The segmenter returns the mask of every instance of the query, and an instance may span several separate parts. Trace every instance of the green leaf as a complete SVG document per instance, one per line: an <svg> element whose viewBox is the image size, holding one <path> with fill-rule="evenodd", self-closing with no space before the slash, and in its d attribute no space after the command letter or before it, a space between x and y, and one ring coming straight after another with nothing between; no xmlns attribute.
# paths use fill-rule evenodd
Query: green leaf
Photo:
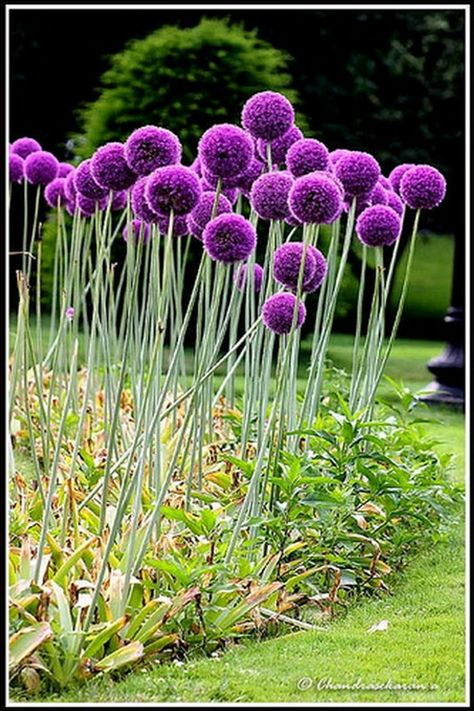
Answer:
<svg viewBox="0 0 474 711"><path fill-rule="evenodd" d="M144 647L142 643L138 641L133 641L127 645L113 652L97 663L94 667L94 671L105 672L111 672L140 660L144 654Z"/></svg>
<svg viewBox="0 0 474 711"><path fill-rule="evenodd" d="M14 669L32 654L39 647L53 637L53 632L48 622L43 622L35 626L28 627L21 630L12 636L9 641L9 669Z"/></svg>

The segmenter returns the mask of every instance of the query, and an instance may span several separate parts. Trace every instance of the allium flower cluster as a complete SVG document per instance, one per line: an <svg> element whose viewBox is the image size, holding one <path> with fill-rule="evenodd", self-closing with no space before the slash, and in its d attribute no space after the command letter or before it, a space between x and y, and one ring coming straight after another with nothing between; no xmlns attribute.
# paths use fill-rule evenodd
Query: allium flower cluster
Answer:
<svg viewBox="0 0 474 711"><path fill-rule="evenodd" d="M289 149L286 158L286 166L295 177L299 177L315 171L323 171L327 169L329 165L329 152L326 146L316 139L307 139L303 138L293 143Z"/></svg>
<svg viewBox="0 0 474 711"><path fill-rule="evenodd" d="M352 197L370 193L374 188L381 174L380 166L373 156L365 152L353 151L346 155L341 157L336 163L334 169L335 174L341 182L347 195Z"/></svg>
<svg viewBox="0 0 474 711"><path fill-rule="evenodd" d="M254 157L248 167L243 173L236 177L236 186L242 193L248 197L255 181L261 176L265 169L264 163Z"/></svg>
<svg viewBox="0 0 474 711"><path fill-rule="evenodd" d="M151 125L147 125L136 130L130 135L125 144L125 158L130 169L139 176L149 175L152 171L165 166L179 163L182 155L182 146L177 136L167 129Z"/></svg>
<svg viewBox="0 0 474 711"><path fill-rule="evenodd" d="M389 175L389 181L394 191L399 194L400 192L400 182L403 175L411 168L415 165L411 163L405 163L397 166L393 169Z"/></svg>
<svg viewBox="0 0 474 711"><path fill-rule="evenodd" d="M106 209L108 200L107 196L95 199L91 199L78 192L75 199L75 206L81 216L87 217L91 217L95 214L97 210L102 211ZM72 208L72 205L68 206Z"/></svg>
<svg viewBox="0 0 474 711"><path fill-rule="evenodd" d="M364 210L358 218L356 224L356 233L361 242L370 247L390 246L399 238L401 229L401 221L399 215L391 207L384 205L375 205Z"/></svg>
<svg viewBox="0 0 474 711"><path fill-rule="evenodd" d="M289 193L293 183L293 179L289 173L281 172L271 172L262 174L254 183L250 195L250 201L253 208L259 217L266 220L284 220L290 213L288 201Z"/></svg>
<svg viewBox="0 0 474 711"><path fill-rule="evenodd" d="M134 216L138 219L148 223L152 223L156 221L157 215L149 206L145 196L145 190L147 182L147 177L141 177L134 185L131 189L131 206Z"/></svg>
<svg viewBox="0 0 474 711"><path fill-rule="evenodd" d="M118 142L110 142L99 148L92 157L90 166L92 175L99 186L108 190L123 190L129 188L136 181L136 175L130 168L126 161L124 145Z"/></svg>
<svg viewBox="0 0 474 711"><path fill-rule="evenodd" d="M58 173L59 163L55 156L49 152L40 150L29 154L24 161L24 170L25 176L28 182L34 185L46 185L56 178Z"/></svg>
<svg viewBox="0 0 474 711"><path fill-rule="evenodd" d="M243 173L248 167L253 157L253 144L248 134L239 127L231 124L220 124L209 128L202 136L199 142L198 153L202 169L220 178L229 178Z"/></svg>
<svg viewBox="0 0 474 711"><path fill-rule="evenodd" d="M181 237L185 235L189 234L188 222L186 216L173 216L173 226L172 237ZM159 230L161 235L168 235L170 216L166 215L157 218L157 222Z"/></svg>
<svg viewBox="0 0 474 711"><path fill-rule="evenodd" d="M416 165L405 172L402 177L400 183L400 195L402 199L410 208L417 209L432 209L440 204L444 199L446 192L446 181L443 175L434 167L427 165Z"/></svg>
<svg viewBox="0 0 474 711"><path fill-rule="evenodd" d="M195 224L203 230L213 216L213 211L216 199L216 193L211 191L203 192L197 204L189 214L189 218L192 219ZM232 206L229 200L222 194L220 194L216 205L214 218L223 213L228 213L232 212Z"/></svg>
<svg viewBox="0 0 474 711"><path fill-rule="evenodd" d="M268 91L264 91L253 95L248 99L243 108L242 113L242 124L246 130L256 138L271 141L284 135L292 126L294 122L294 111L292 105L283 95L276 92Z"/></svg>
<svg viewBox="0 0 474 711"><path fill-rule="evenodd" d="M130 237L137 241L143 241L145 244L149 239L151 231L150 225L140 220L134 219L126 225L122 231L122 238L127 242Z"/></svg>
<svg viewBox="0 0 474 711"><path fill-rule="evenodd" d="M100 199L106 196L108 192L107 189L98 184L92 174L91 169L91 159L87 159L78 165L74 173L74 185L77 193L91 200L95 200Z"/></svg>
<svg viewBox="0 0 474 711"><path fill-rule="evenodd" d="M316 266L312 277L305 285L303 290L307 293L313 293L320 287L326 276L327 270L327 263L326 259L320 250L319 250L312 245L308 245L308 251L314 259Z"/></svg>
<svg viewBox="0 0 474 711"><path fill-rule="evenodd" d="M322 172L314 172L296 179L290 191L289 198L289 204L292 214L303 223L329 224L335 221L340 216L343 209L343 203L340 188L329 174Z"/></svg>
<svg viewBox="0 0 474 711"><path fill-rule="evenodd" d="M279 335L289 334L292 329L296 309L297 311L295 328L300 328L304 322L306 317L306 309L304 303L300 301L298 303L295 295L288 292L284 292L272 296L267 299L263 305L262 310L262 317L264 325L270 330Z"/></svg>
<svg viewBox="0 0 474 711"><path fill-rule="evenodd" d="M23 181L24 177L24 161L19 155L15 154L9 154L9 180L13 183L19 183Z"/></svg>
<svg viewBox="0 0 474 711"><path fill-rule="evenodd" d="M15 154L19 156L24 159L29 155L34 152L41 151L42 149L39 143L34 139L27 137L16 139L11 145L10 150L10 154Z"/></svg>
<svg viewBox="0 0 474 711"><path fill-rule="evenodd" d="M241 264L237 269L234 276L234 282L236 287L239 291L243 291L245 289L247 281L247 275L249 271L249 265L245 264ZM255 292L259 293L261 289L263 277L263 269L259 264L255 263L253 266L253 277L251 277L251 286Z"/></svg>
<svg viewBox="0 0 474 711"><path fill-rule="evenodd" d="M58 177L51 181L45 188L44 196L47 203L51 208L63 207L67 204L67 198L65 192L65 178Z"/></svg>
<svg viewBox="0 0 474 711"><path fill-rule="evenodd" d="M202 190L199 178L189 167L181 166L167 166L156 170L147 178L145 188L145 195L149 208L159 215L168 214L172 211L176 215L184 215L189 213L199 201Z"/></svg>
<svg viewBox="0 0 474 711"><path fill-rule="evenodd" d="M74 171L74 166L66 162L61 162L59 163L58 172L58 177L65 178L66 178L68 174Z"/></svg>
<svg viewBox="0 0 474 711"><path fill-rule="evenodd" d="M225 263L231 263L241 261L248 258L256 246L256 230L250 222L240 215L224 213L215 218L208 223L203 233L203 244L206 251L213 260Z"/></svg>
<svg viewBox="0 0 474 711"><path fill-rule="evenodd" d="M272 164L280 165L285 163L288 150L295 142L303 138L303 133L297 126L293 126L285 133L272 141L265 141L261 139L257 139L257 150L258 154L265 163L267 162L267 157L268 145L270 148L270 153Z"/></svg>
<svg viewBox="0 0 474 711"><path fill-rule="evenodd" d="M288 288L292 290L296 290L300 274L301 268L303 269L302 280L302 290L305 291L308 284L313 279L316 269L316 262L313 252L301 242L288 242L276 249L273 258L273 275L276 281Z"/></svg>

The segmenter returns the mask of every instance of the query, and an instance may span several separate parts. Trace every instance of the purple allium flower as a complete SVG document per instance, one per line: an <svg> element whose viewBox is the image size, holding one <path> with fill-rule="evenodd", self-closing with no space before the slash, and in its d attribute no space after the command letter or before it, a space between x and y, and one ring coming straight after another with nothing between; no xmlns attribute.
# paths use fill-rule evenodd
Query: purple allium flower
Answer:
<svg viewBox="0 0 474 711"><path fill-rule="evenodd" d="M250 195L250 201L253 208L260 218L268 220L283 220L289 215L290 211L288 201L289 193L294 181L290 174L281 172L271 172L262 174L254 183Z"/></svg>
<svg viewBox="0 0 474 711"><path fill-rule="evenodd" d="M199 201L202 190L199 178L189 167L177 166L167 166L158 169L148 176L145 187L145 197L151 210L159 214L169 214L173 209L174 215L183 215L189 213Z"/></svg>
<svg viewBox="0 0 474 711"><path fill-rule="evenodd" d="M242 111L242 124L246 130L256 138L271 141L284 135L292 126L294 122L294 110L288 99L280 93L269 91L265 91L255 94L247 100Z"/></svg>
<svg viewBox="0 0 474 711"><path fill-rule="evenodd" d="M196 206L194 207L189 216L194 222L198 226L204 229L207 223L211 220L214 204L216 197L216 193L210 191L208 192L203 192ZM220 194L218 200L214 217L224 213L232 213L232 206L229 200L222 194Z"/></svg>
<svg viewBox="0 0 474 711"><path fill-rule="evenodd" d="M131 189L131 203L132 211L137 219L150 223L156 222L158 214L151 210L146 199L145 194L146 184L149 177L145 176L137 180L137 181Z"/></svg>
<svg viewBox="0 0 474 711"><path fill-rule="evenodd" d="M326 146L321 142L315 139L304 138L295 142L289 149L286 158L286 164L293 176L298 177L316 171L323 171L327 169L329 164L329 152Z"/></svg>
<svg viewBox="0 0 474 711"><path fill-rule="evenodd" d="M177 136L167 129L151 125L147 125L132 132L125 143L124 147L126 160L131 170L138 175L142 176L150 174L155 169L180 162L182 154L182 146Z"/></svg>
<svg viewBox="0 0 474 711"><path fill-rule="evenodd" d="M242 264L237 269L234 276L234 283L237 289L241 291L245 288L247 275L249 267L247 264ZM261 290L263 275L263 268L259 264L255 263L253 266L253 279L251 285L257 294Z"/></svg>
<svg viewBox="0 0 474 711"><path fill-rule="evenodd" d="M114 191L112 196L111 209L113 211L117 211L122 210L126 207L127 203L128 191L124 190Z"/></svg>
<svg viewBox="0 0 474 711"><path fill-rule="evenodd" d="M189 234L189 230L188 225L187 216L173 216L173 228L172 237L181 237ZM166 236L168 233L170 216L166 215L157 218L157 223L159 228L160 234Z"/></svg>
<svg viewBox="0 0 474 711"><path fill-rule="evenodd" d="M338 161L343 157L347 156L350 152L348 149L335 149L329 153L330 162L334 167Z"/></svg>
<svg viewBox="0 0 474 711"><path fill-rule="evenodd" d="M432 209L438 206L444 199L446 192L446 181L443 175L434 167L427 165L416 165L405 172L400 181L400 195L402 199L410 208L417 209Z"/></svg>
<svg viewBox="0 0 474 711"><path fill-rule="evenodd" d="M306 285L310 282L314 275L316 268L316 262L311 250L307 247L305 252L305 245L301 242L289 242L282 245L275 250L273 257L273 277L281 284L291 289L296 290L298 283L299 275L303 259L303 255L305 254L303 271L302 284L302 289L305 290Z"/></svg>
<svg viewBox="0 0 474 711"><path fill-rule="evenodd" d="M384 189L389 191L393 191L393 187L389 179L381 174L378 181L380 184Z"/></svg>
<svg viewBox="0 0 474 711"><path fill-rule="evenodd" d="M123 190L129 188L135 181L137 176L127 163L125 156L125 149L123 144L118 142L110 142L97 149L91 159L91 172L94 179L100 186L108 190Z"/></svg>
<svg viewBox="0 0 474 711"><path fill-rule="evenodd" d="M74 171L74 166L66 162L60 162L59 164L58 173L58 177L62 178L66 178L68 174Z"/></svg>
<svg viewBox="0 0 474 711"><path fill-rule="evenodd" d="M224 123L209 128L201 137L198 147L198 153L204 176L206 171L221 178L227 178L239 175L247 169L253 157L253 144L247 133L238 126Z"/></svg>
<svg viewBox="0 0 474 711"><path fill-rule="evenodd" d="M10 149L10 153L18 155L24 159L33 152L37 152L42 150L41 146L35 139L24 137L16 140L12 143Z"/></svg>
<svg viewBox="0 0 474 711"><path fill-rule="evenodd" d="M321 285L327 273L327 263L326 259L320 250L311 245L308 245L308 251L314 258L316 265L313 277L304 285L304 292L309 293L315 292Z"/></svg>
<svg viewBox="0 0 474 711"><path fill-rule="evenodd" d="M86 159L78 165L73 175L74 184L76 191L84 197L90 200L96 200L107 196L108 192L106 188L100 186L96 181L91 172L91 159ZM66 190L69 191L69 184ZM67 180L70 178L67 175Z"/></svg>
<svg viewBox="0 0 474 711"><path fill-rule="evenodd" d="M107 196L100 198L95 199L91 199L78 192L75 199L75 204L76 208L82 216L87 217L91 217L96 214L96 209L102 211L106 209L108 201Z"/></svg>
<svg viewBox="0 0 474 711"><path fill-rule="evenodd" d="M202 236L204 229L197 224L193 219L189 213L186 217L188 232L193 236L202 241Z"/></svg>
<svg viewBox="0 0 474 711"><path fill-rule="evenodd" d="M68 199L67 198L65 207L67 212L70 216L74 216L76 209L76 198L72 199Z"/></svg>
<svg viewBox="0 0 474 711"><path fill-rule="evenodd" d="M68 321L72 321L74 317L75 313L75 311L74 307L67 307L65 311L65 316Z"/></svg>
<svg viewBox="0 0 474 711"><path fill-rule="evenodd" d="M236 179L237 186L241 191L244 194L248 197L254 183L262 174L265 168L264 164L259 159L253 158L246 171L238 176Z"/></svg>
<svg viewBox="0 0 474 711"><path fill-rule="evenodd" d="M287 334L291 331L293 324L297 301L296 296L291 293L286 292L276 294L268 298L263 305L262 310L263 324L270 330L279 335ZM296 328L300 328L304 322L306 317L306 309L303 302L299 301L297 309Z"/></svg>
<svg viewBox="0 0 474 711"><path fill-rule="evenodd" d="M261 139L257 139L257 152L265 163L267 160L267 146L270 144L272 163L277 164L285 163L288 150L295 142L303 138L303 132L296 126L292 126L286 133L272 141L265 141Z"/></svg>
<svg viewBox="0 0 474 711"><path fill-rule="evenodd" d="M136 241L140 240L144 243L148 242L150 235L150 225L143 221L134 219L124 227L122 231L122 237L126 242L130 236Z"/></svg>
<svg viewBox="0 0 474 711"><path fill-rule="evenodd" d="M9 180L13 183L19 183L23 181L24 175L24 160L19 155L15 154L9 154Z"/></svg>
<svg viewBox="0 0 474 711"><path fill-rule="evenodd" d="M55 156L49 152L45 151L37 151L28 155L24 163L24 169L26 178L31 184L38 185L45 185L49 183L57 177L59 164Z"/></svg>
<svg viewBox="0 0 474 711"><path fill-rule="evenodd" d="M66 176L65 181L64 187L66 199L70 201L74 201L77 194L77 190L75 186L75 169Z"/></svg>
<svg viewBox="0 0 474 711"><path fill-rule="evenodd" d="M400 217L403 215L404 209L404 205L401 199L398 194L392 190L387 192L387 197L388 203L387 201L388 206L395 210Z"/></svg>
<svg viewBox="0 0 474 711"><path fill-rule="evenodd" d="M343 209L342 195L339 187L329 174L317 171L296 179L290 191L289 198L289 203L292 214L303 223L331 223L338 219Z"/></svg>
<svg viewBox="0 0 474 711"><path fill-rule="evenodd" d="M44 192L45 199L48 205L53 208L58 208L58 202L61 207L65 206L67 202L67 198L65 194L65 178L57 177L47 185Z"/></svg>
<svg viewBox="0 0 474 711"><path fill-rule="evenodd" d="M385 205L375 205L364 210L358 218L356 224L356 232L361 242L368 246L374 247L383 246L390 246L399 238L401 230L401 221L399 216L392 208Z"/></svg>
<svg viewBox="0 0 474 711"><path fill-rule="evenodd" d="M203 233L203 241L204 247L209 256L214 260L226 263L231 263L241 261L248 258L256 246L256 230L250 222L240 215L225 213L211 220L206 226Z"/></svg>
<svg viewBox="0 0 474 711"><path fill-rule="evenodd" d="M293 227L301 226L303 223L291 213L285 218L285 223Z"/></svg>
<svg viewBox="0 0 474 711"><path fill-rule="evenodd" d="M382 204L387 204L388 201L387 192L378 181L374 188L369 195L368 199L371 205Z"/></svg>
<svg viewBox="0 0 474 711"><path fill-rule="evenodd" d="M373 156L365 152L353 151L338 160L334 167L335 174L341 181L347 194L351 196L357 196L366 193L371 192L375 186L381 173L380 166Z"/></svg>
<svg viewBox="0 0 474 711"><path fill-rule="evenodd" d="M400 194L400 182L405 172L415 165L411 163L405 163L397 166L393 169L389 175L389 180L393 189L396 193Z"/></svg>

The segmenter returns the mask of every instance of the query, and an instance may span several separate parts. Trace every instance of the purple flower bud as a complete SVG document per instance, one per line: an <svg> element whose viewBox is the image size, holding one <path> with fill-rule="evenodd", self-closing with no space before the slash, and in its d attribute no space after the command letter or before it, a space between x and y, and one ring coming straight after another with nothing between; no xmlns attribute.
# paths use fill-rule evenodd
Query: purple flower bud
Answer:
<svg viewBox="0 0 474 711"><path fill-rule="evenodd" d="M402 201L398 194L392 190L387 192L387 197L388 203L387 201L388 206L395 210L400 217L403 215L404 210L404 206Z"/></svg>
<svg viewBox="0 0 474 711"><path fill-rule="evenodd" d="M181 237L189 234L188 222L187 221L187 216L173 216L173 228L172 237ZM158 217L157 222L159 229L160 235L167 235L168 233L170 216L166 215Z"/></svg>
<svg viewBox="0 0 474 711"><path fill-rule="evenodd" d="M247 276L249 265L245 264L241 264L237 269L234 276L234 284L239 291L243 291L245 289ZM261 290L263 275L263 268L259 264L255 263L253 266L253 278L251 278L251 286L257 294Z"/></svg>
<svg viewBox="0 0 474 711"><path fill-rule="evenodd" d="M125 144L125 158L131 170L138 175L144 176L161 167L179 163L182 155L182 146L177 136L167 129L150 125L146 125L132 132Z"/></svg>
<svg viewBox="0 0 474 711"><path fill-rule="evenodd" d="M45 185L49 183L57 177L59 164L55 156L49 152L45 151L37 151L28 155L24 163L24 169L26 178L31 184L38 185Z"/></svg>
<svg viewBox="0 0 474 711"><path fill-rule="evenodd" d="M315 261L315 270L312 277L304 286L304 292L309 293L315 292L321 285L327 273L327 263L326 259L320 250L319 250L312 245L308 245L308 252L311 254Z"/></svg>
<svg viewBox="0 0 474 711"><path fill-rule="evenodd" d="M203 233L203 245L211 259L225 263L232 263L247 259L255 248L256 244L256 230L250 222L240 215L225 213L211 220L206 226Z"/></svg>
<svg viewBox="0 0 474 711"><path fill-rule="evenodd" d="M138 180L131 189L131 205L133 214L138 219L150 223L156 222L157 218L157 213L151 210L146 199L145 193L146 185L148 178L146 175Z"/></svg>
<svg viewBox="0 0 474 711"><path fill-rule="evenodd" d="M326 146L316 139L306 139L304 138L297 141L289 148L286 159L286 164L293 176L299 177L315 171L323 171L327 169L329 165L329 152Z"/></svg>
<svg viewBox="0 0 474 711"><path fill-rule="evenodd" d="M44 196L47 203L50 207L54 208L66 206L67 198L65 194L65 178L57 177L47 185L44 192Z"/></svg>
<svg viewBox="0 0 474 711"><path fill-rule="evenodd" d="M122 210L126 207L127 203L128 191L124 190L114 191L112 196L111 209L113 211L118 211Z"/></svg>
<svg viewBox="0 0 474 711"><path fill-rule="evenodd" d="M276 92L268 91L264 91L255 94L247 100L242 111L242 124L246 130L256 138L271 141L285 134L292 126L294 122L294 110L291 104L285 96Z"/></svg>
<svg viewBox="0 0 474 711"><path fill-rule="evenodd" d="M272 141L265 141L261 139L257 139L257 153L266 164L267 158L267 146L270 145L272 163L279 165L285 163L288 150L295 142L303 138L303 134L297 126L292 126L286 133Z"/></svg>
<svg viewBox="0 0 474 711"><path fill-rule="evenodd" d="M203 192L197 205L194 207L189 216L193 220L195 224L204 229L207 224L211 219L216 196L216 192L208 192ZM224 213L232 213L232 206L230 202L225 196L221 194L219 196L214 217Z"/></svg>
<svg viewBox="0 0 474 711"><path fill-rule="evenodd" d="M24 159L33 152L37 152L42 150L41 146L35 139L24 137L16 140L12 143L10 149L10 153L15 154L19 156Z"/></svg>
<svg viewBox="0 0 474 711"><path fill-rule="evenodd" d="M66 162L60 162L59 164L58 173L58 177L62 178L66 178L68 174L74 171L74 166Z"/></svg>
<svg viewBox="0 0 474 711"><path fill-rule="evenodd" d="M22 183L24 176L24 161L19 155L15 154L9 154L9 178L10 182L15 183Z"/></svg>
<svg viewBox="0 0 474 711"><path fill-rule="evenodd" d="M265 173L258 178L253 185L250 196L250 201L253 208L260 218L268 220L283 220L289 215L290 211L288 201L289 193L293 183L293 179L290 174L281 172Z"/></svg>
<svg viewBox="0 0 474 711"><path fill-rule="evenodd" d="M335 165L335 175L339 178L343 185L346 193L351 196L357 196L366 193L371 192L375 186L381 173L380 166L373 156L364 152L353 151L347 155L340 158Z"/></svg>
<svg viewBox="0 0 474 711"><path fill-rule="evenodd" d="M412 209L432 209L438 206L444 199L446 192L446 181L443 175L434 167L427 165L416 165L405 172L402 177L400 183L400 195L403 201Z"/></svg>
<svg viewBox="0 0 474 711"><path fill-rule="evenodd" d="M96 210L102 211L106 209L108 201L107 196L100 198L95 199L91 199L78 192L76 196L75 203L76 208L81 216L87 217L91 217L96 214Z"/></svg>
<svg viewBox="0 0 474 711"><path fill-rule="evenodd" d="M303 223L330 224L339 218L343 209L342 195L339 187L329 174L321 172L314 172L296 179L290 191L289 198L289 203L292 214Z"/></svg>
<svg viewBox="0 0 474 711"><path fill-rule="evenodd" d="M216 176L223 178L239 175L247 169L253 157L253 145L249 136L240 127L230 124L218 124L205 131L199 142L198 153L202 168Z"/></svg>
<svg viewBox="0 0 474 711"><path fill-rule="evenodd" d="M92 175L95 181L102 187L108 190L123 190L128 188L134 184L137 176L130 168L126 161L124 145L118 142L110 142L99 148L92 157L90 166Z"/></svg>
<svg viewBox="0 0 474 711"><path fill-rule="evenodd" d="M288 334L292 329L296 309L297 307L296 328L300 328L304 322L306 317L306 309L304 303L299 301L296 308L297 300L294 294L286 292L287 293L279 293L269 297L263 305L262 310L263 324L270 330L279 335Z"/></svg>
<svg viewBox="0 0 474 711"><path fill-rule="evenodd" d="M364 210L358 218L356 224L356 233L361 242L370 247L386 246L390 246L399 238L401 230L401 223L399 215L392 208L385 205L375 205Z"/></svg>
<svg viewBox="0 0 474 711"><path fill-rule="evenodd" d="M301 242L288 242L277 248L273 256L273 277L281 284L292 290L296 290L298 283L300 271L303 259L303 255L305 254L302 280L302 289L305 290L306 285L310 282L314 275L316 268L316 263L312 252L307 247L305 252L305 245Z"/></svg>
<svg viewBox="0 0 474 711"><path fill-rule="evenodd" d="M91 159L86 159L78 165L73 175L74 185L76 191L84 197L90 200L96 200L107 196L108 190L97 183L91 172ZM66 190L68 195L70 188L68 183ZM67 176L67 180L69 180L69 176Z"/></svg>
<svg viewBox="0 0 474 711"><path fill-rule="evenodd" d="M405 172L415 165L411 163L405 163L397 166L393 169L389 175L389 180L391 184L393 189L396 193L400 194L400 182Z"/></svg>
<svg viewBox="0 0 474 711"><path fill-rule="evenodd" d="M173 209L174 215L183 215L189 213L198 202L202 191L198 176L188 167L182 166L168 166L155 170L147 179L145 187L145 197L151 210L159 214L169 214Z"/></svg>
<svg viewBox="0 0 474 711"><path fill-rule="evenodd" d="M150 235L150 225L145 222L135 219L134 219L123 228L122 232L122 236L125 241L128 241L128 238L131 237L136 241L143 241L143 243L147 243L149 239Z"/></svg>

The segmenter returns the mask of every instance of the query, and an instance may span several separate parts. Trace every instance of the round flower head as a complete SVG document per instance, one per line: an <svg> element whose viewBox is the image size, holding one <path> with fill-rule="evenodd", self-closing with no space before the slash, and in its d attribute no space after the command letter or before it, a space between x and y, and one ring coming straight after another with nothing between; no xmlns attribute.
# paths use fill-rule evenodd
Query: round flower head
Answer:
<svg viewBox="0 0 474 711"><path fill-rule="evenodd" d="M95 215L97 208L100 212L106 209L108 200L107 201L107 196L101 198L93 199L88 198L80 193L77 193L75 203L76 208L82 216L86 217L90 217Z"/></svg>
<svg viewBox="0 0 474 711"><path fill-rule="evenodd" d="M346 193L350 196L357 196L366 193L371 192L375 186L381 173L380 166L373 156L365 152L353 151L339 159L334 167L335 175L339 178L343 185Z"/></svg>
<svg viewBox="0 0 474 711"><path fill-rule="evenodd" d="M86 159L78 165L74 173L74 184L76 191L84 197L93 200L101 199L106 196L108 191L97 183L91 172L91 159Z"/></svg>
<svg viewBox="0 0 474 711"><path fill-rule="evenodd" d="M253 185L250 195L250 201L253 208L260 218L270 220L284 220L290 213L288 202L289 193L293 183L293 178L288 173L278 172L265 173L258 178Z"/></svg>
<svg viewBox="0 0 474 711"><path fill-rule="evenodd" d="M266 162L267 160L267 148L269 144L270 146L272 163L277 164L281 164L285 163L288 150L295 142L303 138L303 134L297 126L292 126L286 133L272 141L265 141L261 139L257 139L257 151L262 160Z"/></svg>
<svg viewBox="0 0 474 711"><path fill-rule="evenodd" d="M403 175L411 168L415 165L411 163L405 163L397 166L393 169L389 175L389 180L393 189L396 193L400 194L400 182Z"/></svg>
<svg viewBox="0 0 474 711"><path fill-rule="evenodd" d="M134 185L131 189L131 203L132 211L135 217L148 223L156 222L157 214L151 210L145 196L145 190L148 177L141 177Z"/></svg>
<svg viewBox="0 0 474 711"><path fill-rule="evenodd" d="M325 173L317 171L296 179L290 191L289 198L289 204L292 214L303 223L331 223L338 219L343 209L342 197L340 188L330 175Z"/></svg>
<svg viewBox="0 0 474 711"><path fill-rule="evenodd" d="M249 267L247 264L241 264L237 269L234 276L234 284L239 291L243 291L245 289L247 276ZM263 268L259 264L255 263L253 266L253 280L251 277L251 286L257 294L261 290L263 275Z"/></svg>
<svg viewBox="0 0 474 711"><path fill-rule="evenodd" d="M311 250L307 248L305 253L305 245L301 242L288 242L277 248L273 257L273 275L276 281L290 289L295 290L298 284L299 276L304 254L305 254L302 281L302 289L305 290L306 285L310 282L315 273L316 267L316 262Z"/></svg>
<svg viewBox="0 0 474 711"><path fill-rule="evenodd" d="M387 192L387 202L388 206L395 210L400 217L403 215L404 210L404 206L402 201L398 194L392 190Z"/></svg>
<svg viewBox="0 0 474 711"><path fill-rule="evenodd" d="M24 161L19 155L15 154L9 154L9 179L13 184L13 182L18 183L22 182L24 177Z"/></svg>
<svg viewBox="0 0 474 711"><path fill-rule="evenodd" d="M156 170L147 178L145 188L145 197L151 210L159 214L169 214L173 209L174 215L183 215L189 213L199 201L202 190L198 176L189 167L181 166L167 166Z"/></svg>
<svg viewBox="0 0 474 711"><path fill-rule="evenodd" d="M405 172L400 181L400 195L402 199L410 208L417 209L432 209L438 206L444 199L446 192L446 181L443 175L434 167L427 165L416 165Z"/></svg>
<svg viewBox="0 0 474 711"><path fill-rule="evenodd" d="M99 148L97 150L92 157L90 166L93 178L100 186L108 190L123 190L129 188L135 181L137 176L130 168L126 161L124 145L118 142L110 142Z"/></svg>
<svg viewBox="0 0 474 711"><path fill-rule="evenodd" d="M307 139L303 138L295 142L289 149L286 158L286 163L287 167L294 176L297 177L316 171L323 171L327 169L329 164L329 152L325 145L316 139Z"/></svg>
<svg viewBox="0 0 474 711"><path fill-rule="evenodd" d="M256 138L271 141L284 135L292 126L294 122L294 111L292 106L286 97L279 93L270 91L264 91L253 95L248 99L243 108L242 113L242 124L246 130Z"/></svg>
<svg viewBox="0 0 474 711"><path fill-rule="evenodd" d="M173 228L172 237L181 237L189 234L189 230L187 220L187 216L180 216L176 215L178 216L173 216ZM159 228L160 234L166 236L168 233L170 216L166 215L164 216L158 217L157 222Z"/></svg>
<svg viewBox="0 0 474 711"><path fill-rule="evenodd" d="M127 203L127 197L128 193L126 190L114 191L112 196L111 211L117 211L121 210L125 208Z"/></svg>
<svg viewBox="0 0 474 711"><path fill-rule="evenodd" d="M65 195L68 200L73 202L75 199L77 194L77 190L75 186L75 169L66 176L64 185Z"/></svg>
<svg viewBox="0 0 474 711"><path fill-rule="evenodd" d="M256 230L250 222L240 215L225 213L211 220L206 226L203 233L203 241L204 247L209 256L214 260L226 263L231 263L241 261L248 258L256 246Z"/></svg>
<svg viewBox="0 0 474 711"><path fill-rule="evenodd" d="M327 273L327 263L326 259L320 250L311 245L308 245L308 252L311 254L315 261L316 267L313 276L304 286L303 290L307 293L313 293L320 287Z"/></svg>
<svg viewBox="0 0 474 711"><path fill-rule="evenodd" d="M239 175L247 169L253 157L253 145L249 136L240 127L230 124L219 124L208 129L201 137L198 147L198 153L202 168L216 176L223 178Z"/></svg>
<svg viewBox="0 0 474 711"><path fill-rule="evenodd" d="M136 129L128 138L124 147L126 160L131 170L138 175L142 176L150 174L153 170L165 166L179 163L182 155L182 146L177 136L167 129L149 125Z"/></svg>
<svg viewBox="0 0 474 711"><path fill-rule="evenodd" d="M65 178L57 177L47 185L44 192L44 196L47 203L50 207L55 208L59 206L66 206L67 200L65 193Z"/></svg>
<svg viewBox="0 0 474 711"><path fill-rule="evenodd" d="M370 247L390 246L399 238L401 230L401 221L399 215L391 207L384 205L375 205L364 210L358 218L356 224L356 232L361 242Z"/></svg>
<svg viewBox="0 0 474 711"><path fill-rule="evenodd" d="M209 192L203 192L197 204L190 213L190 218L200 227L204 229L207 223L211 220L216 196L215 192L207 191ZM224 213L228 213L232 212L232 206L229 200L224 195L220 194L218 200L214 217Z"/></svg>
<svg viewBox="0 0 474 711"><path fill-rule="evenodd" d="M66 178L68 174L74 171L74 166L66 162L61 162L59 163L58 172L58 177L62 178Z"/></svg>
<svg viewBox="0 0 474 711"><path fill-rule="evenodd" d="M371 205L382 204L387 204L388 200L387 193L385 189L384 189L379 181L376 185L370 194L368 198Z"/></svg>
<svg viewBox="0 0 474 711"><path fill-rule="evenodd" d="M351 152L347 149L335 149L329 153L329 157L331 165L335 166L338 161L343 157L349 154Z"/></svg>
<svg viewBox="0 0 474 711"><path fill-rule="evenodd" d="M37 151L28 155L24 163L24 169L26 178L31 184L38 185L45 185L49 183L57 177L59 164L55 156L49 152L45 151Z"/></svg>
<svg viewBox="0 0 474 711"><path fill-rule="evenodd" d="M294 294L286 292L273 295L268 298L263 305L262 310L262 316L264 325L270 330L279 335L288 334L292 329L296 309L297 307L296 328L300 328L304 322L306 317L306 309L304 303L300 301L296 307L297 301Z"/></svg>
<svg viewBox="0 0 474 711"><path fill-rule="evenodd" d="M248 197L255 181L261 176L265 169L264 163L254 157L245 172L236 177L237 187Z"/></svg>
<svg viewBox="0 0 474 711"><path fill-rule="evenodd" d="M42 149L39 143L34 139L26 137L15 140L12 144L10 148L10 153L18 155L24 159L29 155L34 152L41 151Z"/></svg>
<svg viewBox="0 0 474 711"><path fill-rule="evenodd" d="M135 219L134 219L123 228L122 232L122 236L125 241L128 241L129 237L131 237L136 241L140 240L144 243L148 242L150 235L150 225L145 222Z"/></svg>

